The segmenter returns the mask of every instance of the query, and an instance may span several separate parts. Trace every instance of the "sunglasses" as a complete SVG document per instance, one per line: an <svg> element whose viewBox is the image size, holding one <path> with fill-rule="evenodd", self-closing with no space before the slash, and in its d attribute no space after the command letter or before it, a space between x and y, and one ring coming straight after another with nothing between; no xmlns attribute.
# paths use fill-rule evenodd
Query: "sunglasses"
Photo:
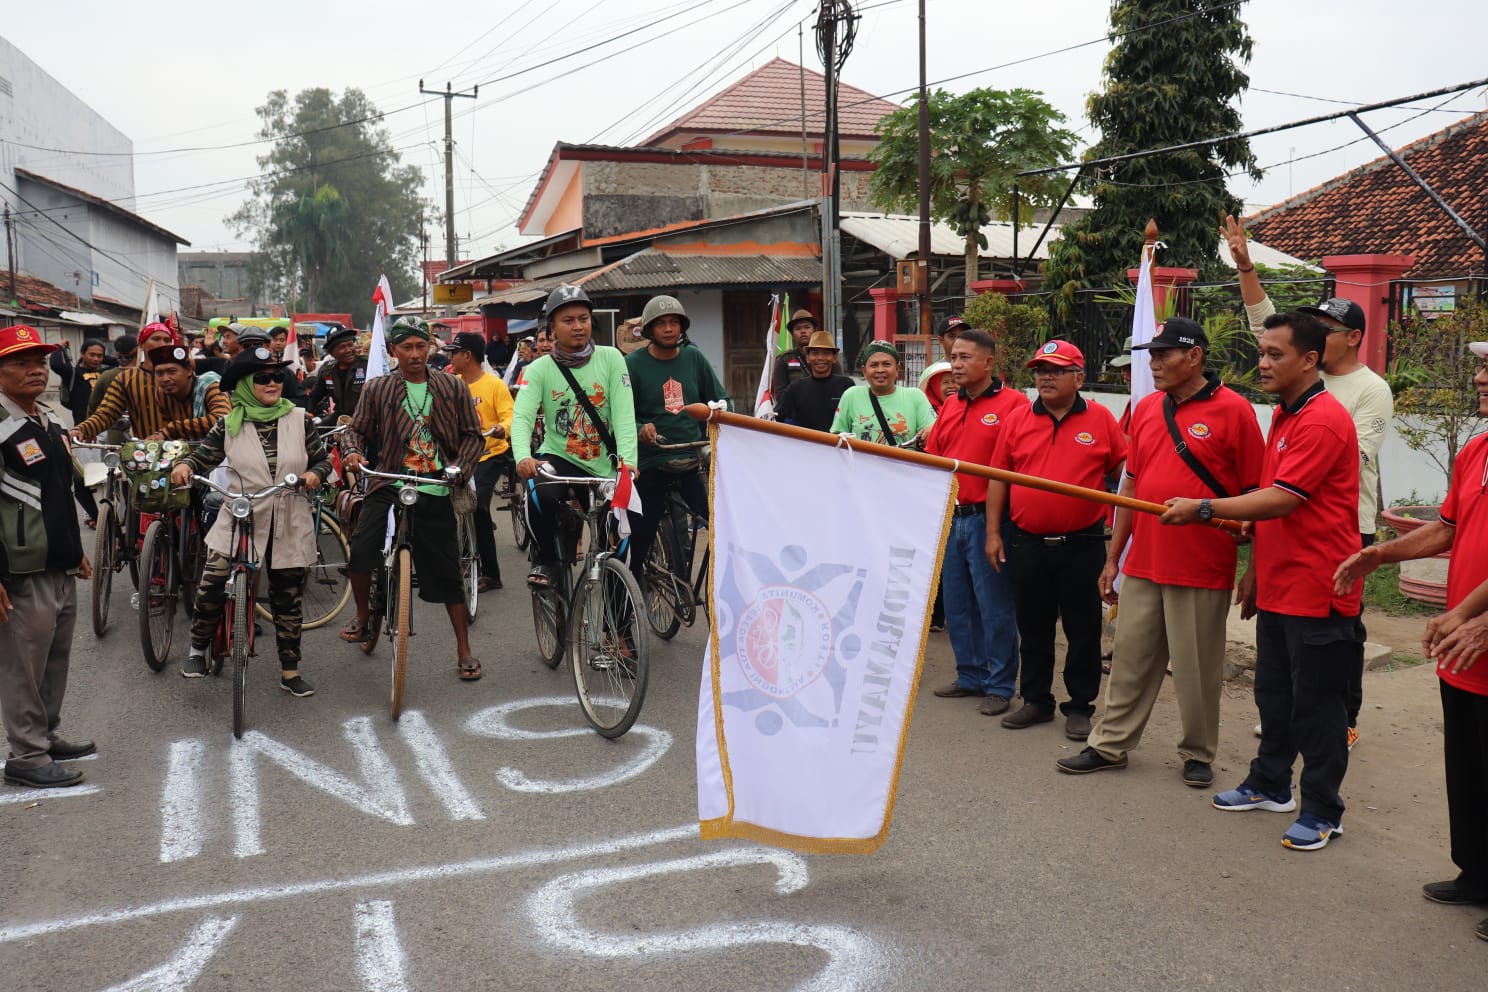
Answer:
<svg viewBox="0 0 1488 992"><path fill-rule="evenodd" d="M274 372L260 372L253 375L253 382L258 385L282 384L282 376L280 372Z"/></svg>

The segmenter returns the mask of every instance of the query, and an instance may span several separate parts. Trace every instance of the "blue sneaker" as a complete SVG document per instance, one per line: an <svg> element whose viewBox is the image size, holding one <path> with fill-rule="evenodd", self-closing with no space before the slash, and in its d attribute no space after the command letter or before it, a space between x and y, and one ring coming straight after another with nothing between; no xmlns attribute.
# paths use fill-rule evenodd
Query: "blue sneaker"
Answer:
<svg viewBox="0 0 1488 992"><path fill-rule="evenodd" d="M1243 785L1238 788L1217 794L1212 798L1211 803L1214 808L1224 811L1245 811L1257 809L1276 812L1290 812L1296 809L1297 805L1289 790L1281 792L1263 792Z"/></svg>
<svg viewBox="0 0 1488 992"><path fill-rule="evenodd" d="M1293 850L1317 850L1325 847L1333 835L1341 836L1343 832L1341 825L1324 820L1304 811L1293 825L1287 830L1282 839L1283 846Z"/></svg>

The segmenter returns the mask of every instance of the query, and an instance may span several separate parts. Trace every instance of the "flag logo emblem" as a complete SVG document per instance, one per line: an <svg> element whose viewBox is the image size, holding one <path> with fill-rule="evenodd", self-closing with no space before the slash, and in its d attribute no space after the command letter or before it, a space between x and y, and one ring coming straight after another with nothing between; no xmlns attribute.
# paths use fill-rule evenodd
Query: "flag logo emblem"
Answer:
<svg viewBox="0 0 1488 992"><path fill-rule="evenodd" d="M1188 428L1188 432L1192 437L1202 440L1211 437L1211 430L1207 425L1201 422L1196 422Z"/></svg>
<svg viewBox="0 0 1488 992"><path fill-rule="evenodd" d="M760 590L759 596L740 619L736 641L737 658L746 678L755 689L776 700L789 699L820 677L830 656L833 637L832 619L825 605L811 592L792 586L770 586Z"/></svg>
<svg viewBox="0 0 1488 992"><path fill-rule="evenodd" d="M1080 432L1075 435L1075 440L1080 444L1088 446L1095 444L1095 437L1089 432Z"/></svg>

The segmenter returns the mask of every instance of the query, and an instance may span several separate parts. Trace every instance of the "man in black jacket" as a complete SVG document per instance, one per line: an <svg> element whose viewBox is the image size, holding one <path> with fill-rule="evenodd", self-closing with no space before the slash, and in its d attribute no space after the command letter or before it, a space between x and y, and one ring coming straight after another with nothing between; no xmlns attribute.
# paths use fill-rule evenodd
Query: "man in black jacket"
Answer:
<svg viewBox="0 0 1488 992"><path fill-rule="evenodd" d="M329 357L314 371L309 388L309 410L317 417L349 417L354 414L362 388L366 381L367 359L357 355L356 344L358 333L355 329L336 324L327 331L324 344Z"/></svg>
<svg viewBox="0 0 1488 992"><path fill-rule="evenodd" d="M797 381L787 388L776 405L775 412L779 421L819 431L829 430L842 394L853 385L853 379L841 374L837 359L838 349L832 337L822 330L811 335L803 350L810 376Z"/></svg>
<svg viewBox="0 0 1488 992"><path fill-rule="evenodd" d="M64 340L63 345L49 356L49 364L61 380L61 391L63 403L72 415L74 425L86 419L89 414L89 402L93 389L104 371L105 345L102 339L88 339L81 345L79 359L76 365L71 362L70 343ZM79 477L74 488L75 498L86 514L86 522L91 529L96 523L98 508L92 494Z"/></svg>

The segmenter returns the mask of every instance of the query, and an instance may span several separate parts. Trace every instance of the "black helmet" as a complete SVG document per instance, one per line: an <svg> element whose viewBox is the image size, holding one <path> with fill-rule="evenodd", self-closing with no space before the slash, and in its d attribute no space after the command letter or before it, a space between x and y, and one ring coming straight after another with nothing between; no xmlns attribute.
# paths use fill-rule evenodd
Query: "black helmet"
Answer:
<svg viewBox="0 0 1488 992"><path fill-rule="evenodd" d="M571 304L582 304L592 312L593 304L581 286L569 284L565 284L557 287L551 291L542 309L542 318L544 323L550 322L553 313L562 307Z"/></svg>

